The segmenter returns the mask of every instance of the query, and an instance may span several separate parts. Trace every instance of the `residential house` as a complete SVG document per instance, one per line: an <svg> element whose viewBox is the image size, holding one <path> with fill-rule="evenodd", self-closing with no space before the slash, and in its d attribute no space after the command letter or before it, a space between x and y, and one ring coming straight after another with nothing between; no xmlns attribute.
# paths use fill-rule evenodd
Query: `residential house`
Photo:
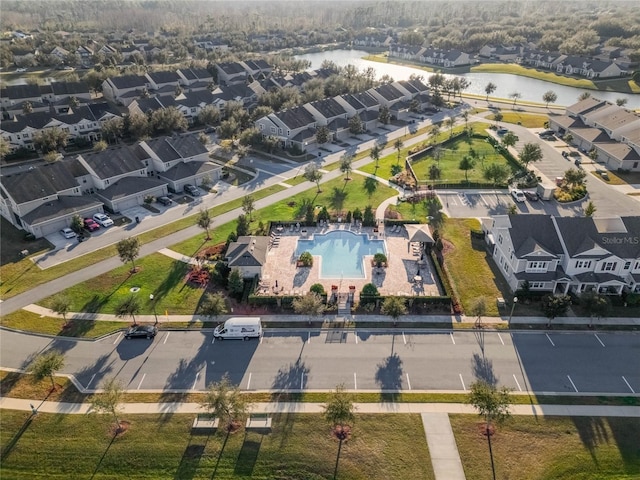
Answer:
<svg viewBox="0 0 640 480"><path fill-rule="evenodd" d="M70 53L69 51L61 47L57 46L52 49L52 50L49 54L49 55L57 57L60 61L64 62Z"/></svg>
<svg viewBox="0 0 640 480"><path fill-rule="evenodd" d="M620 295L624 292L640 293L640 216L604 218L592 217L556 217L545 215L499 215L484 222L483 227L489 247L502 275L514 292L522 288L526 281L530 290L562 294L572 293L577 295L589 291L612 295Z"/></svg>
<svg viewBox="0 0 640 480"><path fill-rule="evenodd" d="M316 101L303 105L313 116L318 126L327 126L331 132L331 140L336 139L342 139L349 136L348 117L347 110L334 98L328 98Z"/></svg>
<svg viewBox="0 0 640 480"><path fill-rule="evenodd" d="M484 45L480 50L478 54L481 57L502 62L515 62L521 55L524 49L524 47L520 45Z"/></svg>
<svg viewBox="0 0 640 480"><path fill-rule="evenodd" d="M229 85L243 83L247 80L247 71L241 63L237 62L227 62L225 63L217 63L216 67L218 83L221 85Z"/></svg>
<svg viewBox="0 0 640 480"><path fill-rule="evenodd" d="M206 69L202 68L186 68L177 70L177 73L180 77L180 83L188 90L207 88L214 83L213 75Z"/></svg>
<svg viewBox="0 0 640 480"><path fill-rule="evenodd" d="M299 106L293 108L270 114L257 120L255 123L256 127L264 137L270 136L278 138L282 147L285 148L295 147L304 152L309 145L315 143L315 131L317 127L317 122L311 113L305 107Z"/></svg>
<svg viewBox="0 0 640 480"><path fill-rule="evenodd" d="M149 89L155 92L162 91L163 88L169 87L169 90L174 91L179 84L180 86L181 77L176 71L160 71L158 72L150 72L145 75L149 84ZM165 91L162 93L171 93L166 91Z"/></svg>
<svg viewBox="0 0 640 480"><path fill-rule="evenodd" d="M390 47L393 42L393 37L385 33L381 32L373 32L359 35L354 38L353 43L354 47L360 47L381 48L386 49Z"/></svg>
<svg viewBox="0 0 640 480"><path fill-rule="evenodd" d="M82 188L75 177L78 166L73 166L73 162L67 161L61 161L52 163L41 165L16 174L4 175L0 177L0 214L13 225L32 234L37 238L54 233L61 229L69 226L74 215L85 217L102 211L102 204L94 198L82 196Z"/></svg>
<svg viewBox="0 0 640 480"><path fill-rule="evenodd" d="M168 194L167 182L149 176L148 168L151 160L144 150L137 147L120 146L100 152L83 153L77 156L78 160L89 173L95 190L95 195L111 212L119 212L143 204L145 198L162 196Z"/></svg>
<svg viewBox="0 0 640 480"><path fill-rule="evenodd" d="M213 50L225 51L229 49L228 43L216 39L212 39L200 38L200 39L194 39L195 47L202 48L208 51L215 51Z"/></svg>
<svg viewBox="0 0 640 480"><path fill-rule="evenodd" d="M156 138L141 142L139 147L150 160L149 169L156 174L157 178L167 183L170 191L181 192L186 184L199 185L207 183L213 184L221 178L221 166L209 161L207 149L198 139L195 134L187 134Z"/></svg>
<svg viewBox="0 0 640 480"><path fill-rule="evenodd" d="M103 80L102 87L103 96L110 101L117 104L121 104L125 106L129 105L136 97L140 96L151 88L150 80L146 76L140 75L125 75L127 76L113 77Z"/></svg>
<svg viewBox="0 0 640 480"><path fill-rule="evenodd" d="M273 67L269 65L266 61L261 59L255 60L247 60L239 62L246 70L248 75L252 76L255 80L260 74L266 77L270 76L273 70Z"/></svg>
<svg viewBox="0 0 640 480"><path fill-rule="evenodd" d="M13 56L13 64L19 67L26 66L30 66L34 64L36 57L37 51L31 49L27 49L15 48L10 51Z"/></svg>
<svg viewBox="0 0 640 480"><path fill-rule="evenodd" d="M262 269L266 262L269 242L269 238L265 236L241 236L235 242L231 242L227 249L225 260L230 269L239 269L242 278L251 279L262 276Z"/></svg>

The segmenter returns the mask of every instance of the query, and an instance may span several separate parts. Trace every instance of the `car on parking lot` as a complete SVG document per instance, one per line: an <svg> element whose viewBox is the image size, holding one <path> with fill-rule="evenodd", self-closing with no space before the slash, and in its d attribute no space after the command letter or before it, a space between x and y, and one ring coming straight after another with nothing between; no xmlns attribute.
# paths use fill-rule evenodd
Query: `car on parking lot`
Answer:
<svg viewBox="0 0 640 480"><path fill-rule="evenodd" d="M163 205L168 206L172 204L173 203L171 199L169 197L165 196L162 196L157 198L157 202Z"/></svg>
<svg viewBox="0 0 640 480"><path fill-rule="evenodd" d="M532 201L538 201L539 199L537 192L525 191L523 192L527 200Z"/></svg>
<svg viewBox="0 0 640 480"><path fill-rule="evenodd" d="M114 223L112 219L107 215L103 213L97 213L93 215L93 220L95 220L100 226L105 227L105 228L113 225Z"/></svg>
<svg viewBox="0 0 640 480"><path fill-rule="evenodd" d="M509 130L505 128L501 128L497 130L497 134L500 135L504 135L508 133L509 131Z"/></svg>
<svg viewBox="0 0 640 480"><path fill-rule="evenodd" d="M72 229L67 227L60 230L60 234L67 239L74 238L78 235Z"/></svg>
<svg viewBox="0 0 640 480"><path fill-rule="evenodd" d="M21 73L26 72L27 70L26 68L20 67L22 68L18 68L17 67L16 72Z"/></svg>
<svg viewBox="0 0 640 480"><path fill-rule="evenodd" d="M198 187L195 186L190 184L186 184L184 187L184 192L190 195L195 196L200 196L200 192L198 188Z"/></svg>
<svg viewBox="0 0 640 480"><path fill-rule="evenodd" d="M145 338L149 339L155 337L157 333L157 327L150 325L134 325L127 330L124 335L125 339L136 338Z"/></svg>
<svg viewBox="0 0 640 480"><path fill-rule="evenodd" d="M85 218L84 221L84 226L88 231L92 232L99 229L99 225L96 221L91 218Z"/></svg>
<svg viewBox="0 0 640 480"><path fill-rule="evenodd" d="M511 194L515 201L518 202L524 202L526 199L525 195L522 190L517 189L513 189L512 191L511 189Z"/></svg>
<svg viewBox="0 0 640 480"><path fill-rule="evenodd" d="M541 137L548 136L554 136L555 134L554 130L544 130L540 132L537 134Z"/></svg>

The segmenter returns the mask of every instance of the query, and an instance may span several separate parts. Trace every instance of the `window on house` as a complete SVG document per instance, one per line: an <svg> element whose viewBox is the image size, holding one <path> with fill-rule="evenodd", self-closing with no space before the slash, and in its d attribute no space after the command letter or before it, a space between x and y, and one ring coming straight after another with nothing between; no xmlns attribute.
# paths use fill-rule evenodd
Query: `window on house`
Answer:
<svg viewBox="0 0 640 480"><path fill-rule="evenodd" d="M602 266L602 271L613 271L616 269L617 263L618 262L605 262Z"/></svg>
<svg viewBox="0 0 640 480"><path fill-rule="evenodd" d="M631 261L626 261L623 268L625 270L629 270L631 267Z"/></svg>
<svg viewBox="0 0 640 480"><path fill-rule="evenodd" d="M636 261L634 266L634 270L636 270L640 269L640 261Z"/></svg>
<svg viewBox="0 0 640 480"><path fill-rule="evenodd" d="M276 128L274 127L270 127L270 132L273 134L277 133L276 132Z"/></svg>
<svg viewBox="0 0 640 480"><path fill-rule="evenodd" d="M545 285L545 283L543 282L529 282L530 288L531 289L543 289Z"/></svg>
<svg viewBox="0 0 640 480"><path fill-rule="evenodd" d="M592 262L589 260L578 260L577 262L576 260L575 267L578 268L590 268Z"/></svg>
<svg viewBox="0 0 640 480"><path fill-rule="evenodd" d="M504 266L504 270L508 275L509 271L509 267L508 262L505 262Z"/></svg>
<svg viewBox="0 0 640 480"><path fill-rule="evenodd" d="M498 243L501 244L502 244L503 239L502 234L499 234L498 239Z"/></svg>
<svg viewBox="0 0 640 480"><path fill-rule="evenodd" d="M546 271L548 266L549 262L541 261L531 261L527 263L526 271Z"/></svg>

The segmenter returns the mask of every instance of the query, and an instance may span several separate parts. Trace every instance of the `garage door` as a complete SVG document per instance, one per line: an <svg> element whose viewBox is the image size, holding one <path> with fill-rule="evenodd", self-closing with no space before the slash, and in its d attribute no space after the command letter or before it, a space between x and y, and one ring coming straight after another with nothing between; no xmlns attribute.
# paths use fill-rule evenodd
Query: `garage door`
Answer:
<svg viewBox="0 0 640 480"><path fill-rule="evenodd" d="M127 209L132 208L139 205L137 197L132 198L120 200L116 203L114 205L116 211L120 212Z"/></svg>
<svg viewBox="0 0 640 480"><path fill-rule="evenodd" d="M62 219L60 220L45 224L40 225L41 236L45 236L56 232L63 228L68 226L67 219Z"/></svg>

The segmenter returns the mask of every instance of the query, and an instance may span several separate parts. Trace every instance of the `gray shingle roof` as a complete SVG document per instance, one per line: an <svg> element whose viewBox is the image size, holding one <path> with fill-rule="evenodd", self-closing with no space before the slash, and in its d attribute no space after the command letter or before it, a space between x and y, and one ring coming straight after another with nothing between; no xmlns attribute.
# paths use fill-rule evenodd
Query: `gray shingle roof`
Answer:
<svg viewBox="0 0 640 480"><path fill-rule="evenodd" d="M100 179L106 179L125 174L136 172L145 168L145 167L138 155L128 145L106 150L101 152L87 153L80 154L81 156Z"/></svg>
<svg viewBox="0 0 640 480"><path fill-rule="evenodd" d="M54 219L75 214L78 212L83 212L89 209L97 210L103 203L89 196L61 196L57 199L43 204L21 217L26 223L33 226Z"/></svg>
<svg viewBox="0 0 640 480"><path fill-rule="evenodd" d="M510 215L509 219L511 223L511 227L509 233L512 240L515 253L518 258L522 258L527 257L533 260L536 256L547 257L550 255L557 257L563 254L562 246L550 216L546 215L532 215Z"/></svg>
<svg viewBox="0 0 640 480"><path fill-rule="evenodd" d="M603 223L603 219L595 219L591 217L556 217L555 221L562 236L569 255L574 256L597 246L621 258L640 259L640 215L630 217L620 217L620 224L625 231L598 231L597 222Z"/></svg>
<svg viewBox="0 0 640 480"><path fill-rule="evenodd" d="M164 162L168 162L179 159L187 159L208 153L206 148L197 138L194 134L186 134L177 136L156 138L148 140L144 143Z"/></svg>
<svg viewBox="0 0 640 480"><path fill-rule="evenodd" d="M289 129L293 130L307 126L308 126L316 122L314 118L304 107L296 107L279 112L275 114Z"/></svg>
<svg viewBox="0 0 640 480"><path fill-rule="evenodd" d="M102 197L102 198L113 201L128 197L139 193L143 193L153 189L159 186L166 185L166 182L153 177L124 177L119 180L104 190L99 190L96 194L98 198Z"/></svg>
<svg viewBox="0 0 640 480"><path fill-rule="evenodd" d="M343 116L347 113L345 109L333 98L327 98L322 100L318 100L310 103L310 105L326 118L329 119L339 116Z"/></svg>
<svg viewBox="0 0 640 480"><path fill-rule="evenodd" d="M161 178L165 178L169 180L176 181L187 178L193 177L200 174L211 172L220 169L220 166L210 162L194 161L189 162L181 162L165 172L158 173Z"/></svg>
<svg viewBox="0 0 640 480"><path fill-rule="evenodd" d="M109 79L114 86L119 89L141 88L146 86L148 80L145 76L135 75L125 75L127 76L113 77Z"/></svg>
<svg viewBox="0 0 640 480"><path fill-rule="evenodd" d="M236 242L230 242L226 256L230 267L253 266L263 266L266 262L269 238L265 236L243 236L238 238Z"/></svg>
<svg viewBox="0 0 640 480"><path fill-rule="evenodd" d="M14 200L18 204L26 203L32 201L55 195L59 192L68 190L79 186L71 170L65 161L42 165L22 173L10 175L0 177L0 181L8 193Z"/></svg>
<svg viewBox="0 0 640 480"><path fill-rule="evenodd" d="M153 72L147 73L147 76L157 84L167 83L171 83L177 85L181 77L174 71L160 71L158 72Z"/></svg>

